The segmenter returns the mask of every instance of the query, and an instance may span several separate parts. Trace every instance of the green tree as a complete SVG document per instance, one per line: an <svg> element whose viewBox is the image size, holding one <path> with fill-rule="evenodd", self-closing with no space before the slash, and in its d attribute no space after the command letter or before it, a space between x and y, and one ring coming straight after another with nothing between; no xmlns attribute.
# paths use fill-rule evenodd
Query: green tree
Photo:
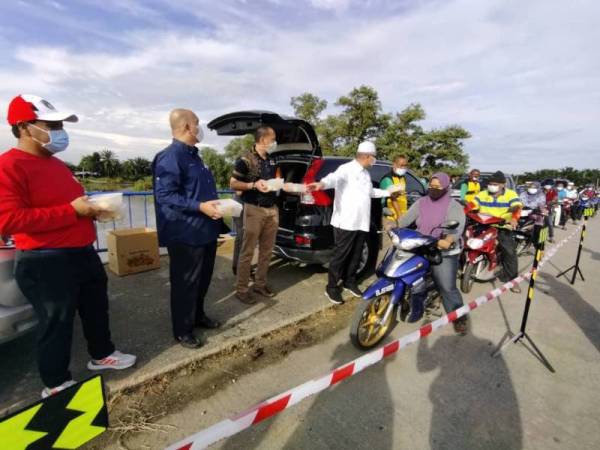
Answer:
<svg viewBox="0 0 600 450"><path fill-rule="evenodd" d="M424 110L420 104L411 104L402 111L392 116L387 127L376 141L379 158L391 160L395 155L405 155L409 160L410 167L414 169L420 169L422 158L420 151L417 145L417 140L421 138L425 132L418 123L426 118Z"/></svg>
<svg viewBox="0 0 600 450"><path fill-rule="evenodd" d="M556 179L567 179L573 182L578 186L583 186L590 183L596 185L600 184L600 169L591 169L591 168L579 170L570 167L566 167L561 169L542 169L532 172L526 172L523 174L518 175L519 182L530 181L542 181L549 178Z"/></svg>
<svg viewBox="0 0 600 450"><path fill-rule="evenodd" d="M321 113L327 108L327 101L319 98L320 97L307 92L296 97L292 97L290 103L294 111L295 116L304 120L310 123L314 126L318 126L321 120L320 117Z"/></svg>
<svg viewBox="0 0 600 450"><path fill-rule="evenodd" d="M225 146L224 151L224 157L228 163L233 164L235 160L245 152L249 150L253 147L255 140L253 134L248 134L241 137L237 137L233 139Z"/></svg>
<svg viewBox="0 0 600 450"><path fill-rule="evenodd" d="M121 164L120 171L121 176L127 179L132 180L137 180L151 175L151 163L148 159L141 157L136 157L125 161Z"/></svg>
<svg viewBox="0 0 600 450"><path fill-rule="evenodd" d="M208 147L204 147L201 151L202 158L206 166L211 170L218 188L225 189L229 188L229 182L232 170L232 164L228 161L226 156L217 152L215 149Z"/></svg>
<svg viewBox="0 0 600 450"><path fill-rule="evenodd" d="M470 133L458 125L452 125L444 128L431 130L425 133L417 139L417 144L422 160L421 166L432 172L443 170L452 174L456 175L464 173L468 167L469 159L463 148L463 140L471 137Z"/></svg>
<svg viewBox="0 0 600 450"><path fill-rule="evenodd" d="M86 155L81 158L79 165L80 170L85 171L98 173L102 173L101 161L101 157L99 152L95 152L90 155Z"/></svg>
<svg viewBox="0 0 600 450"><path fill-rule="evenodd" d="M102 176L111 177L115 176L119 174L119 168L120 164L114 152L108 149L106 149L100 152L100 164Z"/></svg>
<svg viewBox="0 0 600 450"><path fill-rule="evenodd" d="M339 155L349 156L354 154L359 143L365 140L377 138L382 135L389 124L390 116L383 113L381 102L375 89L364 85L354 89L347 95L341 97L336 101L335 105L342 108L342 112L334 119L328 118L326 125L332 127L336 135L331 143L333 152Z"/></svg>

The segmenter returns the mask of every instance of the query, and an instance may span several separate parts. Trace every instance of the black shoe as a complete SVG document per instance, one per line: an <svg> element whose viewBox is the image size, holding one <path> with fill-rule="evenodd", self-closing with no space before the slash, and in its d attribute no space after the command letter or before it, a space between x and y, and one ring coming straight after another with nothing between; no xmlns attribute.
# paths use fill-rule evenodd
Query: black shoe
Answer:
<svg viewBox="0 0 600 450"><path fill-rule="evenodd" d="M182 346L185 348L192 349L197 349L203 346L203 342L198 338L192 334L191 334L184 336L176 338L176 339L180 344Z"/></svg>
<svg viewBox="0 0 600 450"><path fill-rule="evenodd" d="M237 276L237 267L233 267L232 265L232 272L234 276Z"/></svg>
<svg viewBox="0 0 600 450"><path fill-rule="evenodd" d="M205 315L195 321L195 326L210 329L216 329L220 327L221 327L221 323L215 320L211 319Z"/></svg>
<svg viewBox="0 0 600 450"><path fill-rule="evenodd" d="M328 298L330 302L337 305L341 305L345 303L342 297L340 290L337 288L331 288L327 287L326 290L325 294Z"/></svg>
<svg viewBox="0 0 600 450"><path fill-rule="evenodd" d="M349 283L344 285L343 287L345 291L346 291L355 297L361 298L363 294L356 283Z"/></svg>

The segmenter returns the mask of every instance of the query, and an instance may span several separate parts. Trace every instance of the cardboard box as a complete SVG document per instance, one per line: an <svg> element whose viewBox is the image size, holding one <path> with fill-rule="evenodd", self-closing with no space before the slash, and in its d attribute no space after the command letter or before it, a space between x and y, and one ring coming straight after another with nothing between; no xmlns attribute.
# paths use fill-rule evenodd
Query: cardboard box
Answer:
<svg viewBox="0 0 600 450"><path fill-rule="evenodd" d="M119 276L122 276L159 268L160 264L159 250L157 234L156 230L149 228L133 228L131 229L119 229L108 232L107 240L108 254L108 265L110 270Z"/></svg>

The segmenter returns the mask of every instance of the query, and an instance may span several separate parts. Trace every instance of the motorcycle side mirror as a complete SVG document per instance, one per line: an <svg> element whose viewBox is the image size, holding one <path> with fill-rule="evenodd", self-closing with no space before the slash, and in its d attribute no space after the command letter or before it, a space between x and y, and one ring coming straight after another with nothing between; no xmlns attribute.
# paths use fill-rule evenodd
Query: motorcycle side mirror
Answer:
<svg viewBox="0 0 600 450"><path fill-rule="evenodd" d="M449 221L442 224L441 228L446 229L452 230L457 229L460 223L458 221L454 220L453 221Z"/></svg>
<svg viewBox="0 0 600 450"><path fill-rule="evenodd" d="M394 216L394 212L389 208L385 207L382 209L382 213L384 217L392 217Z"/></svg>

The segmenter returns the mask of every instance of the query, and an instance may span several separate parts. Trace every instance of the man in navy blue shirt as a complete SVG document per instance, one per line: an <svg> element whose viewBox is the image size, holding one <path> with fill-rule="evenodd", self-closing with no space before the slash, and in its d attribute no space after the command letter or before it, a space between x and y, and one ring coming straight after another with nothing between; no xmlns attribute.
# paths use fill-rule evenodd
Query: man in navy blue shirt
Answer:
<svg viewBox="0 0 600 450"><path fill-rule="evenodd" d="M167 247L170 260L171 306L172 326L175 339L187 348L200 348L203 343L193 332L194 326L209 328L218 328L220 324L206 316L204 309L204 299L211 281L216 255L217 241L222 225L217 207L218 199L215 181L211 172L204 164L195 145L201 141L203 136L198 117L191 110L176 109L171 112L169 117L173 138L172 143L156 155L152 164L154 197L159 241L159 245Z"/></svg>

